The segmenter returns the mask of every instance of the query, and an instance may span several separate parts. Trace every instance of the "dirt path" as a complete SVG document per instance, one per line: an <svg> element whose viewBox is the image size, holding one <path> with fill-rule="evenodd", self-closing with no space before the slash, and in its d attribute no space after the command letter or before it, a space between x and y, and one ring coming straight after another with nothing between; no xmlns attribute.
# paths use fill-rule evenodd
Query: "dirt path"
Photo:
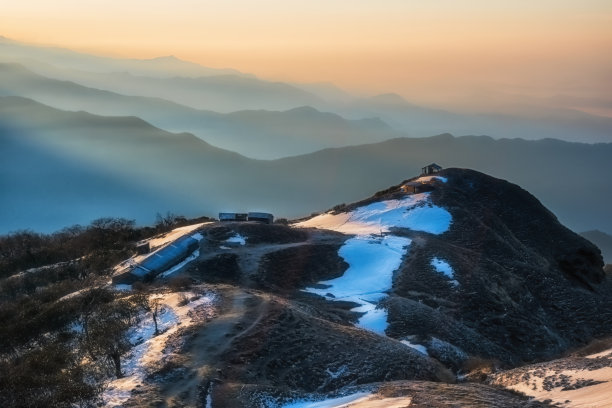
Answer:
<svg viewBox="0 0 612 408"><path fill-rule="evenodd" d="M190 341L188 355L188 372L182 379L168 384L164 384L161 391L166 407L189 407L202 406L205 392L205 386L211 380L220 376L219 357L231 344L234 339L245 334L255 326L265 314L268 308L268 302L266 298L237 287L224 287L222 295L225 299L225 304L219 316L201 328Z"/></svg>

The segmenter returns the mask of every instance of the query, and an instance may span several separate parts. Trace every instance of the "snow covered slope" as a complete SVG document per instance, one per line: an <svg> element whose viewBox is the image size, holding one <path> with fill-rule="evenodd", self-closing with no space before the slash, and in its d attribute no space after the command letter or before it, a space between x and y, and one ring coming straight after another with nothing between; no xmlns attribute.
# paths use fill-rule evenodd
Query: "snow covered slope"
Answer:
<svg viewBox="0 0 612 408"><path fill-rule="evenodd" d="M408 195L400 199L379 201L342 213L329 212L297 224L298 227L312 227L333 230L347 234L357 234L354 238L348 239L340 249L339 254L350 266L340 278L319 282L316 288L312 287L305 290L322 296L329 300L340 300L349 301L361 305L351 310L363 314L357 323L359 327L384 335L388 326L386 309L380 306L380 301L387 297L386 292L391 289L393 274L400 266L412 241L405 237L390 234L390 228L404 228L438 234L447 231L452 220L450 213L443 208L433 205L429 198L429 193L422 194Z"/></svg>
<svg viewBox="0 0 612 408"><path fill-rule="evenodd" d="M423 193L419 194L408 195L401 199L380 201L361 207L349 212L335 214L330 212L314 217L306 221L296 224L297 227L312 227L332 230L348 234L368 235L388 232L391 227L405 228L437 234L443 233L449 228L452 218L449 212L443 208L433 205L429 199L430 193Z"/></svg>

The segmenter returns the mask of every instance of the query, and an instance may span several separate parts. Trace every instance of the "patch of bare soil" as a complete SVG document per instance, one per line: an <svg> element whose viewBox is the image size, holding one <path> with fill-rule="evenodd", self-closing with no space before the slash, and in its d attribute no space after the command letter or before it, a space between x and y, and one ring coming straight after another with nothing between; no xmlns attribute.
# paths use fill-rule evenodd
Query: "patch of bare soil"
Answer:
<svg viewBox="0 0 612 408"><path fill-rule="evenodd" d="M188 269L191 276L198 280L210 283L234 283L240 281L241 273L241 269L238 262L238 256L234 253L221 253L202 260L197 261Z"/></svg>
<svg viewBox="0 0 612 408"><path fill-rule="evenodd" d="M332 279L341 276L348 269L348 264L337 254L341 244L308 244L295 247L286 248L265 254L260 261L255 280L264 288L285 292L300 289L310 284L314 284L322 280Z"/></svg>

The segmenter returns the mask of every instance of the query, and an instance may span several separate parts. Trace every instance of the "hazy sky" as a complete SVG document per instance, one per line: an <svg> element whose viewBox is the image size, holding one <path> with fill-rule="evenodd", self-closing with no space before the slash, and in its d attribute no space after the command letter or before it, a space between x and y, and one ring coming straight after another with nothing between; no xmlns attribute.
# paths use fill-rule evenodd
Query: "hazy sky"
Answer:
<svg viewBox="0 0 612 408"><path fill-rule="evenodd" d="M471 94L473 100L491 90L543 96L566 94L599 99L585 102L605 106L612 92L612 0L544 0L482 1L437 0L421 1L399 0L252 0L215 1L203 0L36 0L4 1L0 9L0 34L19 41L58 45L85 51L122 56L145 58L171 54L212 67L232 67L264 78L301 82L330 81L344 87L370 93L395 91L413 100L437 102Z"/></svg>

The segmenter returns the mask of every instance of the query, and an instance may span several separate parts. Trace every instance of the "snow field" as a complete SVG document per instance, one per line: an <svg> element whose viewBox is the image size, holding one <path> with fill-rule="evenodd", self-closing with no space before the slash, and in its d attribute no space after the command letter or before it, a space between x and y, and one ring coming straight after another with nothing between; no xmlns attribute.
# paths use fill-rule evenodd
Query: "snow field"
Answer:
<svg viewBox="0 0 612 408"><path fill-rule="evenodd" d="M407 238L392 236L379 237L357 236L346 241L339 251L339 255L349 264L349 268L341 277L319 283L323 285L329 285L324 289L307 288L306 291L320 295L330 300L340 300L351 301L360 305L352 310L358 312L365 313L358 321L358 326L382 335L387 327L387 311L377 307L378 302L386 296L385 292L391 288L393 272L400 266L411 240Z"/></svg>
<svg viewBox="0 0 612 408"><path fill-rule="evenodd" d="M443 208L430 204L429 193L406 195L403 199L376 202L360 207L351 212L336 214L326 213L295 225L299 227L312 227L328 229L348 234L355 234L356 237L348 239L340 249L339 254L350 266L341 277L319 283L327 288L306 288L305 291L317 294L331 300L346 300L359 304L353 311L364 313L357 323L359 327L384 335L387 327L387 311L383 308L378 307L380 301L386 297L386 292L391 289L393 274L399 267L411 243L411 239L387 234L391 227L398 227L438 234L448 231L453 217Z"/></svg>
<svg viewBox="0 0 612 408"><path fill-rule="evenodd" d="M412 230L428 232L434 234L440 234L448 230L453 217L445 209L431 204L429 200L430 193L421 193L407 196L399 200L389 200L377 202L358 208L352 212L336 214L328 213L322 214L295 225L299 227L311 227L327 229L349 234L362 235L387 233L391 227L407 228Z"/></svg>

